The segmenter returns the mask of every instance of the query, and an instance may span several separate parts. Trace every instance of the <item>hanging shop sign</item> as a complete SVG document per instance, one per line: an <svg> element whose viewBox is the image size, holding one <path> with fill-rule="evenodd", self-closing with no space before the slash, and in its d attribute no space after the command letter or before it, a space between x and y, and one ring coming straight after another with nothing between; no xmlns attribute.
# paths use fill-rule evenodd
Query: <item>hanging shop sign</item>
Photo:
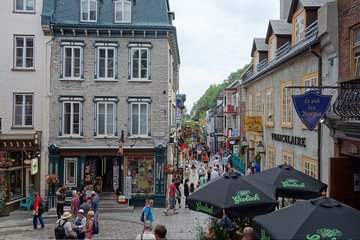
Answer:
<svg viewBox="0 0 360 240"><path fill-rule="evenodd" d="M38 158L33 158L35 159L31 159L31 175L35 175L38 171Z"/></svg>
<svg viewBox="0 0 360 240"><path fill-rule="evenodd" d="M125 185L125 195L127 199L131 199L132 193L132 178L131 176L127 176L126 178Z"/></svg>
<svg viewBox="0 0 360 240"><path fill-rule="evenodd" d="M292 95L292 97L295 109L299 117L306 127L311 131L318 125L320 121L324 116L330 105L331 100L332 96L330 95L323 95L313 91L312 91L299 95Z"/></svg>
<svg viewBox="0 0 360 240"><path fill-rule="evenodd" d="M245 131L257 132L261 132L262 130L262 117L260 116L246 116L245 119Z"/></svg>

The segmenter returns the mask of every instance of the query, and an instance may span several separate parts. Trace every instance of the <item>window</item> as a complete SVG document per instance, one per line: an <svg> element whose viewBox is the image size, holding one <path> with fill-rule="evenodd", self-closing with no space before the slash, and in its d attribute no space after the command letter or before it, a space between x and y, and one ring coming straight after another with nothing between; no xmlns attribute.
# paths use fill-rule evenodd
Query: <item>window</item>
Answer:
<svg viewBox="0 0 360 240"><path fill-rule="evenodd" d="M268 62L270 62L275 59L276 59L277 43L277 39L275 35L273 34L269 39L269 45L268 58Z"/></svg>
<svg viewBox="0 0 360 240"><path fill-rule="evenodd" d="M290 152L284 151L282 152L282 156L283 164L285 164L291 166L295 167L294 166L294 154Z"/></svg>
<svg viewBox="0 0 360 240"><path fill-rule="evenodd" d="M96 22L97 20L97 1L95 0L81 0L81 21Z"/></svg>
<svg viewBox="0 0 360 240"><path fill-rule="evenodd" d="M310 90L311 88L311 86L318 86L318 72L312 72L314 73L307 74L302 76L303 87L304 86L309 87Z"/></svg>
<svg viewBox="0 0 360 240"><path fill-rule="evenodd" d="M305 157L302 157L302 169L304 173L316 179L317 179L317 160Z"/></svg>
<svg viewBox="0 0 360 240"><path fill-rule="evenodd" d="M293 45L304 39L305 35L305 11L306 10L302 9L300 10L294 14L292 24L293 22Z"/></svg>
<svg viewBox="0 0 360 240"><path fill-rule="evenodd" d="M254 115L253 112L253 96L251 95L249 95L248 102L247 110L247 114L248 116L252 116Z"/></svg>
<svg viewBox="0 0 360 240"><path fill-rule="evenodd" d="M259 55L258 51L255 51L253 57L253 72L256 73L257 71L258 66L259 62Z"/></svg>
<svg viewBox="0 0 360 240"><path fill-rule="evenodd" d="M154 171L155 167L154 166L154 161L155 163L154 157L144 156L131 156L127 157L126 158L126 164L127 172L131 174L133 180L135 180L136 181L132 181L132 193L142 193L140 194L149 193L154 193L154 185L155 187L154 180Z"/></svg>
<svg viewBox="0 0 360 240"><path fill-rule="evenodd" d="M16 127L32 127L33 125L33 94L14 94L14 100L13 121L13 126Z"/></svg>
<svg viewBox="0 0 360 240"><path fill-rule="evenodd" d="M131 2L129 1L121 0L115 2L115 22L118 23L130 23L131 21Z"/></svg>
<svg viewBox="0 0 360 240"><path fill-rule="evenodd" d="M96 97L94 98L96 113L96 125L95 136L115 136L117 135L116 130L116 113L118 98L116 97Z"/></svg>
<svg viewBox="0 0 360 240"><path fill-rule="evenodd" d="M60 129L60 136L75 137L79 137L83 135L82 130L82 107L84 99L81 97L60 97L61 106Z"/></svg>
<svg viewBox="0 0 360 240"><path fill-rule="evenodd" d="M281 99L281 127L290 128L292 127L292 99L291 101L292 95L292 91L290 88L286 88L287 86L291 86L292 84L291 80L290 82L287 82L281 85L281 92L282 90Z"/></svg>
<svg viewBox="0 0 360 240"><path fill-rule="evenodd" d="M274 126L274 113L273 96L273 88L270 88L266 89L266 105L265 116L265 120L266 126Z"/></svg>
<svg viewBox="0 0 360 240"><path fill-rule="evenodd" d="M82 42L63 42L60 44L62 48L61 72L60 77L62 79L67 79L80 80L84 78L83 75L83 53L84 43Z"/></svg>
<svg viewBox="0 0 360 240"><path fill-rule="evenodd" d="M35 10L35 0L15 0L15 12L34 12Z"/></svg>
<svg viewBox="0 0 360 240"><path fill-rule="evenodd" d="M351 52L352 50L351 57L351 71L354 77L355 76L360 76L360 27L358 26L352 31L351 42L352 46L351 47Z"/></svg>
<svg viewBox="0 0 360 240"><path fill-rule="evenodd" d="M276 159L275 148L271 146L267 146L267 151L266 155L267 159L267 166L268 168L272 168L276 166Z"/></svg>
<svg viewBox="0 0 360 240"><path fill-rule="evenodd" d="M34 67L34 36L15 36L15 41L14 54L15 52L14 61L14 68L19 69L33 69Z"/></svg>
<svg viewBox="0 0 360 240"><path fill-rule="evenodd" d="M256 111L255 115L258 116L262 115L262 107L261 92L257 92L255 96L255 109L256 107L255 111Z"/></svg>
<svg viewBox="0 0 360 240"><path fill-rule="evenodd" d="M129 98L128 101L130 105L130 135L133 136L149 136L150 116L149 117L150 109L150 105L151 99L149 98Z"/></svg>
<svg viewBox="0 0 360 240"><path fill-rule="evenodd" d="M116 72L117 66L117 51L118 45L115 43L97 43L95 44L96 52L96 67L97 65L95 79L102 80L115 80L117 77L117 70Z"/></svg>
<svg viewBox="0 0 360 240"><path fill-rule="evenodd" d="M151 79L150 68L151 70L150 51L151 47L152 49L152 45L148 43L130 43L129 45L128 43L130 59L129 66L129 74L128 79L131 80L146 81Z"/></svg>
<svg viewBox="0 0 360 240"><path fill-rule="evenodd" d="M64 178L65 186L69 186L76 187L77 185L77 159L75 158L64 158Z"/></svg>

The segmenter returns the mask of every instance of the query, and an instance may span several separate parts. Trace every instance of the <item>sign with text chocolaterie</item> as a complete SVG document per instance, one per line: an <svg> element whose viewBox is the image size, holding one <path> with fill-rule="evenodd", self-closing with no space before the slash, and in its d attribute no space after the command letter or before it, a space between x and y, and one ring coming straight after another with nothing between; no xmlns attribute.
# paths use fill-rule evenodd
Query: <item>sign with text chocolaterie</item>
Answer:
<svg viewBox="0 0 360 240"><path fill-rule="evenodd" d="M320 121L324 116L330 105L331 100L332 96L330 95L323 95L313 91L312 91L299 95L292 95L292 97L295 109L299 117L304 124L308 129L312 131L316 127Z"/></svg>

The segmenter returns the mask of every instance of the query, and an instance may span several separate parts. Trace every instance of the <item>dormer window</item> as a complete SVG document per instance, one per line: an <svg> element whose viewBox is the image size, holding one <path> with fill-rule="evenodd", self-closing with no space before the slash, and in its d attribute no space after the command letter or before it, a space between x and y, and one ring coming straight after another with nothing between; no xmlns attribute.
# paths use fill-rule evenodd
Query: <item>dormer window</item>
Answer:
<svg viewBox="0 0 360 240"><path fill-rule="evenodd" d="M297 13L294 14L293 19L293 45L294 45L304 39L305 35L305 10L303 9Z"/></svg>
<svg viewBox="0 0 360 240"><path fill-rule="evenodd" d="M126 0L120 0L115 2L115 22L118 23L130 23L131 21L131 2Z"/></svg>
<svg viewBox="0 0 360 240"><path fill-rule="evenodd" d="M275 35L273 34L269 39L269 45L268 58L268 62L269 62L273 61L276 57L277 43L277 39Z"/></svg>
<svg viewBox="0 0 360 240"><path fill-rule="evenodd" d="M253 57L253 71L254 73L257 72L257 67L259 63L259 55L258 51L255 51Z"/></svg>
<svg viewBox="0 0 360 240"><path fill-rule="evenodd" d="M97 0L81 0L81 21L90 22L96 22L97 20Z"/></svg>

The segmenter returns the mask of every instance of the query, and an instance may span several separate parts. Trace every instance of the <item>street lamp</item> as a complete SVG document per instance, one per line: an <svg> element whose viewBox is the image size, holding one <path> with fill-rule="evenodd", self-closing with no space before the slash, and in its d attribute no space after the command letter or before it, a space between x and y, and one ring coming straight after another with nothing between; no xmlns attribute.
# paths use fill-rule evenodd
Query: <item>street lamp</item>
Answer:
<svg viewBox="0 0 360 240"><path fill-rule="evenodd" d="M263 143L261 142L263 141L259 141L256 147L257 147L257 153L260 154L264 154L265 156L265 147Z"/></svg>
<svg viewBox="0 0 360 240"><path fill-rule="evenodd" d="M249 163L249 148L248 141L245 136L244 136L241 143L243 148L247 149L246 150L247 155L246 155L244 167L245 171L246 172L248 161Z"/></svg>

